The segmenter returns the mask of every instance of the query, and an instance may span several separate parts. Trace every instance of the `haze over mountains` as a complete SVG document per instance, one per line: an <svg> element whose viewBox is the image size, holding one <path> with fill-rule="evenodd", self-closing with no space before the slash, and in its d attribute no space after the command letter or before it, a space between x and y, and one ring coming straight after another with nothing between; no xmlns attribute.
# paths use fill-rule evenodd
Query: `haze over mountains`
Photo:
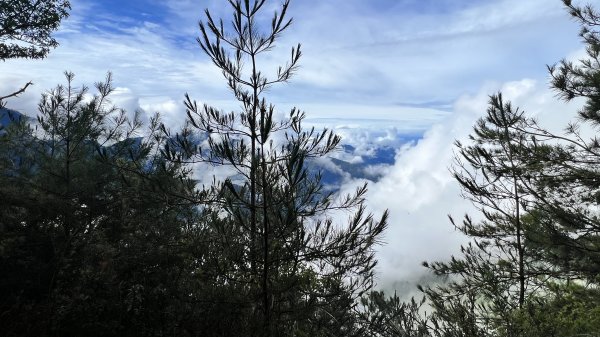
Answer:
<svg viewBox="0 0 600 337"><path fill-rule="evenodd" d="M408 136L403 138L395 139L393 144L388 141L379 140L375 139L368 143L363 143L357 144L356 141L348 138L344 139L339 149L333 156L325 158L320 158L312 162L313 170L321 170L323 182L329 190L338 190L347 180L356 179L363 179L375 182L381 178L385 170L395 163L396 153L403 146L408 146L413 145L419 139L415 136ZM0 130L7 127L15 121L19 120L26 116L17 111L0 107ZM33 122L36 118L28 117Z"/></svg>

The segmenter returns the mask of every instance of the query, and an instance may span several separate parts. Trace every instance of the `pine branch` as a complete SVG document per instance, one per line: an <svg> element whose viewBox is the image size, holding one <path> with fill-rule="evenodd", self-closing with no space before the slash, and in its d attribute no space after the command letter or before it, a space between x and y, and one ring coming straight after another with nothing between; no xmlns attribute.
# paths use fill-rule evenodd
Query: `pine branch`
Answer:
<svg viewBox="0 0 600 337"><path fill-rule="evenodd" d="M20 89L8 95L0 97L0 108L4 108L5 106L4 100L8 98L15 97L19 97L17 96L25 92L27 88L31 85L33 85L33 82L29 81Z"/></svg>

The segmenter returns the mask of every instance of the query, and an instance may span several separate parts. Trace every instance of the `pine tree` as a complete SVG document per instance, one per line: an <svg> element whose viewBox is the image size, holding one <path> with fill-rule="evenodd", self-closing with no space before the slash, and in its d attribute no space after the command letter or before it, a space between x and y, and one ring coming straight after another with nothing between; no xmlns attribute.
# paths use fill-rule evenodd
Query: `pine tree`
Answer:
<svg viewBox="0 0 600 337"><path fill-rule="evenodd" d="M367 336L378 337L393 337L397 336L416 337L429 337L431 329L429 318L424 311L425 297L418 301L413 298L407 302L403 302L397 294L387 297L383 291L372 291L361 299L361 307L359 313L361 327Z"/></svg>
<svg viewBox="0 0 600 337"><path fill-rule="evenodd" d="M455 177L463 189L463 196L474 203L485 219L477 223L467 216L459 227L451 217L452 223L463 233L472 238L472 242L461 248L462 257L452 259L448 262L425 263L435 274L449 276L450 282L439 287L425 290L439 317L448 311L465 313L454 317L464 323L452 322L448 324L466 327L462 333L475 336L495 325L510 325L502 323L503 313L522 308L538 273L534 257L530 255L526 247L524 216L531 203L531 196L525 187L530 173L533 169L529 154L530 135L523 131L535 122L526 118L523 112L504 102L501 94L491 97L486 117L478 120L467 146L457 142L458 153L455 165L452 170ZM444 317L441 321L447 321L448 317Z"/></svg>
<svg viewBox="0 0 600 337"><path fill-rule="evenodd" d="M40 103L37 130L32 128L26 119L10 124L0 138L0 250L0 271L3 276L0 285L0 334L4 336L37 335L135 336L140 334L149 336L184 335L185 330L198 330L194 320L201 315L200 306L188 299L189 293L200 288L202 281L193 276L196 258L202 254L205 240L198 228L198 213L194 206L175 196L193 194L194 183L187 176L187 171L162 159L157 151L163 139L158 131L159 120L153 118L149 138L133 137L141 125L136 117L128 119L124 111L111 105L109 99L112 92L111 79L97 85L97 94L86 100L87 88L74 86L72 74L67 74L67 83L45 94Z"/></svg>
<svg viewBox="0 0 600 337"><path fill-rule="evenodd" d="M70 4L67 0L3 0L0 4L0 61L17 58L25 58L38 59L46 57L50 50L58 46L58 42L52 37L52 33L57 30L62 20L69 16ZM20 89L8 94L0 95L0 108L4 108L6 99L20 95L32 84L31 80Z"/></svg>
<svg viewBox="0 0 600 337"><path fill-rule="evenodd" d="M586 45L587 57L577 62L563 60L557 65L548 67L552 78L551 84L562 100L569 101L576 98L585 98L585 105L579 112L579 119L568 126L566 135L554 135L547 132L537 132L556 141L552 150L538 159L546 165L545 178L539 181L536 189L539 201L539 212L543 214L544 226L539 230L548 234L542 244L546 245L546 257L554 264L561 267L563 274L576 278L585 278L597 282L597 276L600 270L600 223L596 209L600 190L598 164L600 160L600 142L596 136L587 139L582 132L582 127L596 127L600 121L598 114L600 85L598 81L600 74L600 30L600 13L591 5L583 7L575 5L570 1L565 0L564 3L570 13L582 26L580 35Z"/></svg>
<svg viewBox="0 0 600 337"><path fill-rule="evenodd" d="M433 317L442 330L455 331L456 327L463 327L456 333L475 336L487 333L502 333L508 336L520 335L519 329L512 320L512 313L524 309L529 297L547 289L549 280L556 280L562 277L554 263L545 258L550 248L544 244L547 234L540 231L544 222L543 207L548 204L550 199L540 191L539 187L553 177L552 167L544 157L566 158L554 143L557 139L538 125L536 121L526 116L524 112L503 101L502 94L491 97L487 116L478 121L467 146L457 142L459 153L452 173L463 188L463 196L475 204L483 216L483 220L476 222L468 215L459 227L451 220L460 231L472 238L472 242L461 248L462 257L452 257L449 262L424 263L436 274L450 277L448 283L425 290L436 313Z"/></svg>
<svg viewBox="0 0 600 337"><path fill-rule="evenodd" d="M234 304L245 309L248 324L246 334L254 336L283 336L303 333L345 335L352 330L350 311L360 295L371 287L375 261L373 249L386 225L387 212L378 221L365 211L364 198L366 186L336 201L333 194L324 190L319 175L307 167L313 158L327 155L338 146L340 138L327 130L321 132L303 127L304 113L294 107L287 117L279 118L273 105L267 102L266 93L273 86L288 81L297 69L301 53L300 45L292 48L290 61L284 66L278 67L271 78L258 66L260 58L274 47L275 43L292 22L287 16L290 1L284 1L279 12L274 13L269 26L261 25L260 13L265 7L266 0L230 0L233 11L232 30L227 30L222 20L217 22L206 10L206 21L200 23L201 36L198 40L201 48L223 74L234 96L240 103L243 111L227 113L207 105L200 106L187 95L186 100L189 127L183 130L165 153L171 160L210 164L229 169L232 178L215 182L208 190L208 203L203 205L204 213L211 217L214 249L223 254L215 258L222 284L244 292L245 302ZM332 211L355 211L346 225L334 219Z"/></svg>
<svg viewBox="0 0 600 337"><path fill-rule="evenodd" d="M29 58L36 59L46 57L50 50L58 45L57 41L52 37L52 33L59 27L61 21L68 16L68 12L70 8L69 2L64 0L5 0L0 3L0 61L15 58Z"/></svg>
<svg viewBox="0 0 600 337"><path fill-rule="evenodd" d="M582 25L581 36L587 47L587 57L579 62L562 61L557 65L549 67L553 87L564 101L583 97L587 102L579 112L579 119L569 124L564 134L553 133L543 128L533 119L503 100L500 94L491 97L487 116L478 122L468 144L457 143L459 160L452 170L463 189L463 196L478 205L483 221L475 221L467 215L461 225L451 222L473 240L461 249L461 255L446 262L425 263L434 273L447 277L446 281L423 289L427 297L426 305L433 309L433 313L419 318L430 336L566 336L598 334L598 287L600 232L598 209L599 196L598 159L600 141L593 135L588 139L587 132L594 131L600 121L599 115L600 33L600 13L590 5L581 7L564 0L565 5L573 17ZM389 306L375 306L373 317L386 317ZM407 317L404 311L400 317Z"/></svg>
<svg viewBox="0 0 600 337"><path fill-rule="evenodd" d="M564 135L552 133L539 126L537 122L502 101L501 96L492 97L486 121L480 121L475 129L476 135L467 148L458 143L460 153L468 165L459 164L455 176L463 188L467 198L482 206L481 210L485 220L475 224L468 216L459 228L464 233L477 239L462 250L463 258L452 258L451 262L429 264L435 273L446 275L460 275L447 284L426 291L436 312L433 319L440 321L444 332L452 331L452 326L464 326L458 335L489 335L516 336L537 331L567 331L572 325L549 324L538 316L544 309L553 310L554 300L568 293L571 282L588 284L592 289L597 286L599 232L597 209L598 197L597 170L599 141L594 137L588 140L581 132L582 124L597 125L597 92L598 58L600 51L598 36L599 16L592 6L578 7L567 1L563 1L571 13L583 26L581 34L587 46L588 58L577 63L562 61L559 65L549 67L553 87L565 101L584 96L588 100L579 114L579 121L569 124ZM558 320L562 319L559 314L554 317Z"/></svg>

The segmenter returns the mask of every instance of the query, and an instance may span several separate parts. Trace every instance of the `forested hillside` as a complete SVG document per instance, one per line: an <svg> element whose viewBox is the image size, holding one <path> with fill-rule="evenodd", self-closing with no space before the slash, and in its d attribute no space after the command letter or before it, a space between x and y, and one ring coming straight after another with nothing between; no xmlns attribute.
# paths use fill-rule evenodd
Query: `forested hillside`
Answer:
<svg viewBox="0 0 600 337"><path fill-rule="evenodd" d="M159 112L144 122L140 111L128 112L112 103L116 90L111 73L90 88L79 83L70 71L38 100L38 111L14 111L11 104L32 85L26 78L15 92L0 93L0 336L354 336L359 337L600 336L600 142L596 135L600 120L600 13L592 6L583 7L563 0L566 11L579 23L587 55L576 63L565 59L547 68L557 106L578 98L586 103L561 134L547 130L523 107L513 106L500 92L490 97L487 113L474 125L469 140L455 143L455 161L450 169L465 197L480 212L447 222L469 238L458 255L422 263L436 282L419 286L420 295L411 300L379 289L376 283L377 250L389 225L387 212L372 214L368 209L366 183L349 194L339 188L344 176L319 162L324 157L354 179L378 179L364 167L371 164L394 164L396 149L378 148L355 164L341 159L339 154L354 151L335 132L307 127L301 106L282 113L270 100L269 92L286 83L301 71L302 47L296 44L289 54L275 52L283 35L293 27L289 1L231 0L226 3L230 17L218 18L207 9L199 24L198 49L210 59L239 109L232 112L196 101L196 93L181 93L187 122L176 129L166 127ZM0 59L4 62L22 58L42 59L58 45L52 35L69 14L68 1L9 0L0 2ZM209 168L222 173L209 180L198 178Z"/></svg>

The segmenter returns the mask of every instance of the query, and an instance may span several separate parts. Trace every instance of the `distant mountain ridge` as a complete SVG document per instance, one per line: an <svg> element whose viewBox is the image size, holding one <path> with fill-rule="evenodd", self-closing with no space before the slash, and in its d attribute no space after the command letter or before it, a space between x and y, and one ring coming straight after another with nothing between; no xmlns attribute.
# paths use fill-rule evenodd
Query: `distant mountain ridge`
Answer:
<svg viewBox="0 0 600 337"><path fill-rule="evenodd" d="M5 108L0 108L0 132L10 124L16 121L18 121L24 118L28 118L28 117L21 113L17 111Z"/></svg>
<svg viewBox="0 0 600 337"><path fill-rule="evenodd" d="M394 165L396 156L397 147L388 145L368 144L371 149L366 152L360 153L355 146L346 143L340 146L340 152L332 157L328 157L329 163L326 165L318 161L313 161L309 162L309 170L313 172L321 171L322 181L329 189L336 190L348 179L364 179L372 181L377 181L381 176L380 170L373 170L374 167L382 167ZM28 117L17 111L5 108L0 108L0 135L6 132L2 130L12 123ZM399 141L404 144L409 143L414 141L418 138L412 137L408 137ZM132 139L135 145L141 143L141 138ZM353 157L352 161L346 160Z"/></svg>
<svg viewBox="0 0 600 337"><path fill-rule="evenodd" d="M378 181L382 174L371 168L390 166L395 163L396 152L396 148L389 146L376 147L367 154L359 154L356 148L349 144L343 144L340 149L350 157L361 159L352 162L338 158L330 158L331 162L335 168L328 165L317 165L321 169L322 181L326 186L336 189L343 184L345 179L364 179L372 181Z"/></svg>

